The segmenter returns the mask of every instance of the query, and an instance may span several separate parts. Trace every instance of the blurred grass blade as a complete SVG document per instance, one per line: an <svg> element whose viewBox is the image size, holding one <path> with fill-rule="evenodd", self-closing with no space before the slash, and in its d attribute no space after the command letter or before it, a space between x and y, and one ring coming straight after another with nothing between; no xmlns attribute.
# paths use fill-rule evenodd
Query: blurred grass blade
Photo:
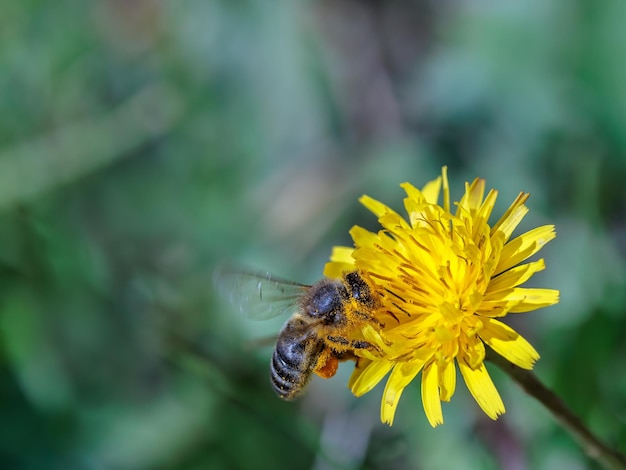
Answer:
<svg viewBox="0 0 626 470"><path fill-rule="evenodd" d="M178 120L182 109L180 97L173 89L160 85L154 85L143 89L117 108L102 116L67 125L47 135L41 136L19 146L0 152L0 208L30 200L45 192L89 174L119 159L133 154L130 150L160 135L167 133Z"/></svg>

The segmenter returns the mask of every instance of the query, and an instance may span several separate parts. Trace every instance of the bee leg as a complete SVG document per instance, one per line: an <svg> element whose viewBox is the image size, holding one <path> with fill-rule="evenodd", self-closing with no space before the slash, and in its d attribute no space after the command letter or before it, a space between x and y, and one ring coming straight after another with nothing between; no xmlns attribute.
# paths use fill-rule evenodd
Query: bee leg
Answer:
<svg viewBox="0 0 626 470"><path fill-rule="evenodd" d="M360 317L359 318L368 322L376 324L380 329L384 328L385 324L383 323L375 317L365 312L362 312L358 310L354 312L356 316Z"/></svg>
<svg viewBox="0 0 626 470"><path fill-rule="evenodd" d="M363 349L374 350L380 352L379 348L373 344L367 341L363 340L350 340L344 337L335 335L328 335L326 339L332 343L337 344L338 348L345 349Z"/></svg>
<svg viewBox="0 0 626 470"><path fill-rule="evenodd" d="M379 348L375 345L367 341L363 340L352 340L350 344L351 347L355 349L361 349L374 350L378 352L381 352Z"/></svg>
<svg viewBox="0 0 626 470"><path fill-rule="evenodd" d="M350 341L346 338L341 336L335 335L327 335L327 340L339 346L343 346L344 348L350 345Z"/></svg>

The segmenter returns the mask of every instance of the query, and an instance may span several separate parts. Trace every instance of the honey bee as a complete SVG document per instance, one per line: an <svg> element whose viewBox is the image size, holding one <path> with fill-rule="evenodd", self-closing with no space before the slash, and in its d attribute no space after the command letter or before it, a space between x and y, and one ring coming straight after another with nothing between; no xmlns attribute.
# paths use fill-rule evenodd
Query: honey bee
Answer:
<svg viewBox="0 0 626 470"><path fill-rule="evenodd" d="M279 397L286 400L292 400L303 392L313 373L325 378L331 378L336 372L340 360L357 359L353 352L360 349L377 350L376 346L358 336L361 327L368 322L377 326L383 326L371 314L377 303L376 296L359 271L346 272L341 279L324 278L311 286L274 278L270 273L258 274L229 271L221 268L216 271L214 281L218 286L243 313L254 319L265 319L292 312L278 333L270 365L270 376L272 387Z"/></svg>

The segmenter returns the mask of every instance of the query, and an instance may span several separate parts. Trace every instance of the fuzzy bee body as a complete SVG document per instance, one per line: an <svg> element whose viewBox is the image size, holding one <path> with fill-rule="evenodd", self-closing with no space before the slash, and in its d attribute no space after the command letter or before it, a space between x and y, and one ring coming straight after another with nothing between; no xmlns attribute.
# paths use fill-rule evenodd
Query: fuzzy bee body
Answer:
<svg viewBox="0 0 626 470"><path fill-rule="evenodd" d="M377 303L370 287L358 271L347 272L341 279L323 279L310 286L276 279L270 275L239 274L231 280L230 297L244 312L260 310L260 314L250 314L254 318L268 318L284 312L291 307L294 311L282 327L277 337L270 365L270 376L272 387L280 398L291 400L303 392L313 373L328 378L334 375L341 360L354 359L354 349L376 349L373 345L359 336L360 326L367 322L379 325L370 313ZM257 303L268 302L270 313L265 309L258 309ZM246 286L253 286L254 294L250 295Z"/></svg>

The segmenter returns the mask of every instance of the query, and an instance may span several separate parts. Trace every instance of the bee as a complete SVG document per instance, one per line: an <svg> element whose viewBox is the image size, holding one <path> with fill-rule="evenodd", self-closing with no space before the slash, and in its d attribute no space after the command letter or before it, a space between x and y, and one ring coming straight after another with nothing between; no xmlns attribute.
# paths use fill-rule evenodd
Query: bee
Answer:
<svg viewBox="0 0 626 470"><path fill-rule="evenodd" d="M379 327L383 326L371 313L378 304L376 296L359 271L346 272L341 279L324 278L312 285L307 285L275 278L270 274L258 274L229 271L222 268L216 271L214 281L243 314L255 319L268 319L288 312L292 312L278 333L270 365L270 376L272 387L279 397L286 400L292 400L303 392L313 373L325 378L330 378L336 373L339 361L355 359L354 350L376 350L377 346L359 337L360 328L368 322Z"/></svg>

